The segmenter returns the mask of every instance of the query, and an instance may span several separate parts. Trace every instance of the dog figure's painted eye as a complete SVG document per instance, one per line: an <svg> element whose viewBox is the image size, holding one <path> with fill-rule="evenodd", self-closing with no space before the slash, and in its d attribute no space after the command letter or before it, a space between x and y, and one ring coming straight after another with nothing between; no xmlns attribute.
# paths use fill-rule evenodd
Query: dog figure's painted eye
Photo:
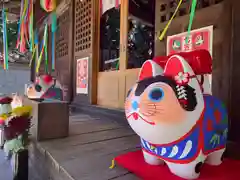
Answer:
<svg viewBox="0 0 240 180"><path fill-rule="evenodd" d="M42 87L41 86L37 84L36 86L35 84L35 89L37 92L41 92L42 91Z"/></svg>
<svg viewBox="0 0 240 180"><path fill-rule="evenodd" d="M151 90L150 91L148 95L148 97L151 101L155 102L157 102L161 101L164 96L164 93L162 89L160 88L155 88Z"/></svg>

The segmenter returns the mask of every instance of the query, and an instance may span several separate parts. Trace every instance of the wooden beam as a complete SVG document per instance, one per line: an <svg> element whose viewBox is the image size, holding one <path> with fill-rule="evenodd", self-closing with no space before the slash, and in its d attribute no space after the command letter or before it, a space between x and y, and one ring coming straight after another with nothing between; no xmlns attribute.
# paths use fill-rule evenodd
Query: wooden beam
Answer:
<svg viewBox="0 0 240 180"><path fill-rule="evenodd" d="M8 8L8 9L20 7L21 6L21 2L19 1L10 1L5 3L4 4L4 8ZM1 11L2 9L2 3L0 9ZM20 10L19 8L19 12L20 14Z"/></svg>
<svg viewBox="0 0 240 180"><path fill-rule="evenodd" d="M239 68L240 66L240 60L239 62L240 53L239 48L240 50L240 32L239 34L240 28L239 24L240 22L240 18L239 14L240 8L240 1L238 0L232 0L228 2L232 7L232 14L231 12L232 18L232 26L226 26L226 30L231 36L230 35L231 45L231 57L227 60L230 65L230 83L227 84L230 88L230 92L229 97L230 95L229 109L230 125L229 140L230 140L240 145L240 137L239 133L240 129L240 119L239 106L240 96L239 91L240 93L240 87L238 83L239 82L240 74ZM225 84L222 86L226 86L226 84Z"/></svg>
<svg viewBox="0 0 240 180"><path fill-rule="evenodd" d="M74 10L75 12L74 5L74 1L70 1L69 8L69 24L68 43L68 47L69 47L68 51L69 71L68 69L69 73L69 101L73 101L74 97L74 89L73 91L74 85L74 71L73 69L75 68L74 64L74 40L73 42L74 34ZM55 48L57 43L55 38ZM55 53L55 59L56 57L56 51ZM55 35L56 37L56 34Z"/></svg>
<svg viewBox="0 0 240 180"><path fill-rule="evenodd" d="M121 1L120 16L120 55L119 66L120 71L123 71L127 69L127 59L128 61L127 54L128 36L128 24L129 6L129 0L123 0Z"/></svg>
<svg viewBox="0 0 240 180"><path fill-rule="evenodd" d="M92 0L93 9L92 10L92 43L91 41L92 47L92 57L91 62L92 66L91 71L91 84L90 103L93 104L97 104L97 100L98 78L99 67L100 49L100 19L101 15L100 6L100 0Z"/></svg>

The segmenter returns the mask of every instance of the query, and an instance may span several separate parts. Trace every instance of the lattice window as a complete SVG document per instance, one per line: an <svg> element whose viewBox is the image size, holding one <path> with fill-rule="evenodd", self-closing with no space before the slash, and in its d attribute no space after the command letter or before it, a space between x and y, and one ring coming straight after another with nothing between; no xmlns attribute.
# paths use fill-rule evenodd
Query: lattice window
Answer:
<svg viewBox="0 0 240 180"><path fill-rule="evenodd" d="M69 35L69 10L66 10L58 19L57 23L58 27L56 34L56 58L58 58L63 57L68 55L68 51Z"/></svg>
<svg viewBox="0 0 240 180"><path fill-rule="evenodd" d="M77 52L88 49L91 47L91 25L92 17L91 19L92 11L92 1L90 0L76 0L75 3L75 45L75 52Z"/></svg>
<svg viewBox="0 0 240 180"><path fill-rule="evenodd" d="M176 7L177 7L179 0L164 0L160 1L156 1L159 2L155 5L161 6L159 8L160 12L158 12L160 15L160 22L158 23L163 23L169 20L172 16L174 12ZM183 16L187 14L189 14L190 10L191 2L193 1L189 0L183 0L183 2L176 16L175 17ZM212 5L222 2L224 0L198 0L197 9L200 9L205 8Z"/></svg>
<svg viewBox="0 0 240 180"><path fill-rule="evenodd" d="M158 37L159 37L167 23L172 16L180 0L156 0L155 25L156 32L155 33L155 50L154 52L157 56L166 54L166 37L169 36L187 31L189 19L189 16L187 16L190 12L191 4L192 0L184 0L179 10L176 15L175 19L168 30L165 36L163 41L159 41ZM193 22L192 29L197 29L206 26L213 25L216 33L215 33L214 39L218 39L219 30L216 32L216 28L219 22L218 17L221 12L223 8L223 3L222 5L223 0L198 0L197 8L197 12ZM207 16L209 12L210 16Z"/></svg>

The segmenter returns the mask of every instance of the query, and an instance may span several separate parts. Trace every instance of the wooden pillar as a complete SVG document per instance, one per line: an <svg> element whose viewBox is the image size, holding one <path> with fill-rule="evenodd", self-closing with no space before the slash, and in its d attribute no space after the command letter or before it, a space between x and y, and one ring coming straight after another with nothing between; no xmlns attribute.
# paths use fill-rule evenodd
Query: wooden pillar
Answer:
<svg viewBox="0 0 240 180"><path fill-rule="evenodd" d="M239 155L240 147L240 133L239 135L240 127L240 114L239 110L240 94L240 88L239 84L240 78L240 59L240 24L240 0L224 0L224 10L219 18L221 22L221 28L223 29L223 33L220 35L223 37L223 41L221 49L221 56L220 60L216 59L217 62L214 62L213 66L217 67L219 72L213 75L213 94L221 99L226 104L228 108L229 118L229 129L227 151L227 155L233 158L240 158L240 153Z"/></svg>
<svg viewBox="0 0 240 180"><path fill-rule="evenodd" d="M97 29L99 25L98 24L100 20L98 16L98 11L97 7L99 6L99 0L75 0L73 6L74 10L73 43L73 72L73 82L74 102L78 104L83 104L85 105L90 103L95 104L96 102L97 82L96 82L98 70L98 59L99 53L97 47L99 43L98 37L99 29ZM77 61L83 58L88 58L88 93L77 93ZM94 48L94 53L93 51Z"/></svg>
<svg viewBox="0 0 240 180"><path fill-rule="evenodd" d="M128 23L129 5L129 0L123 0L121 1L120 16L120 50L119 69L119 96L118 107L124 107L124 103L126 95L125 88L126 90L126 79L125 72L127 68L128 60L128 54L127 50L128 44Z"/></svg>
<svg viewBox="0 0 240 180"><path fill-rule="evenodd" d="M97 91L98 85L97 87L98 79L99 64L100 52L100 20L101 16L100 5L101 0L93 0L92 2L93 6L92 13L92 32L91 30L92 36L91 44L92 46L92 53L91 72L91 82L90 100L90 104L97 104Z"/></svg>
<svg viewBox="0 0 240 180"><path fill-rule="evenodd" d="M221 34L220 34L223 43L220 43L216 46L215 46L213 50L215 54L215 59L213 59L213 88L212 86L213 95L221 99L228 108L229 112L231 108L230 100L231 86L230 88L231 76L231 66L232 62L231 58L232 34L232 7L231 2L230 4L228 0L222 1L224 9L222 10L220 15L218 16L219 18L217 26L214 25L214 30L216 29L220 29ZM214 33L213 36L214 38Z"/></svg>
<svg viewBox="0 0 240 180"><path fill-rule="evenodd" d="M74 98L73 81L73 68L75 68L74 65L74 54L73 56L74 50L74 43L73 39L74 35L73 36L74 30L74 3L73 1L69 1L69 23L70 21L69 30L69 35L68 33L69 38L68 42L69 50L68 48L69 60L69 78L69 87L69 102L72 102ZM55 46L56 48L56 43Z"/></svg>
<svg viewBox="0 0 240 180"><path fill-rule="evenodd" d="M127 68L127 54L128 36L128 23L129 5L129 0L123 0L121 1L120 22L120 65L119 67L120 71L125 71Z"/></svg>
<svg viewBox="0 0 240 180"><path fill-rule="evenodd" d="M229 0L229 5L231 2L232 10L232 28L226 27L227 30L228 28L229 33L232 32L231 38L232 42L231 55L232 55L230 59L229 60L230 65L231 63L230 69L231 77L229 85L231 89L230 96L230 109L229 113L230 117L230 129L229 140L233 142L239 146L239 151L240 149L240 133L239 135L240 127L240 113L239 109L240 97L240 88L239 84L240 78L240 29L240 1L238 0Z"/></svg>

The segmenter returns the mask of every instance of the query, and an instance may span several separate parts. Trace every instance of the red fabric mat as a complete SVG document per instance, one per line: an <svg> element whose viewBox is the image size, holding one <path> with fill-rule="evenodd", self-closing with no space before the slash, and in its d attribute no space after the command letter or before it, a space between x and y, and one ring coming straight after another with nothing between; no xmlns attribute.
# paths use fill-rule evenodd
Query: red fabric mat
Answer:
<svg viewBox="0 0 240 180"><path fill-rule="evenodd" d="M116 160L117 164L127 169L139 177L144 180L181 180L183 179L176 176L171 173L166 165L152 166L145 163L142 152L141 150L138 151L130 152L119 156L114 159ZM240 161L225 159L223 163L219 166L212 166L205 164L204 165L201 171L201 174L198 180L240 180Z"/></svg>

